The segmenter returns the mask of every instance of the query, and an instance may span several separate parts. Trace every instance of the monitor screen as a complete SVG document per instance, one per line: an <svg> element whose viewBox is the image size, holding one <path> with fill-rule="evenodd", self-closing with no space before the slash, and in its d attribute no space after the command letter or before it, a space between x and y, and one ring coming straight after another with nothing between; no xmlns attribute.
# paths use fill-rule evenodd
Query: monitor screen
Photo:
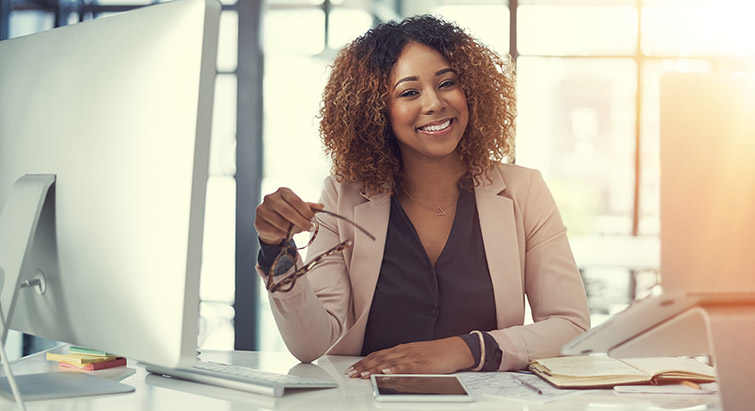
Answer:
<svg viewBox="0 0 755 411"><path fill-rule="evenodd" d="M660 138L661 284L665 292L700 293L755 293L755 229L755 96L755 75L738 73L674 73L665 75L661 80Z"/></svg>
<svg viewBox="0 0 755 411"><path fill-rule="evenodd" d="M52 176L54 182L45 197L37 229L29 242L18 249L14 233L0 232L0 272L3 278L2 308L14 330L174 368L196 356L199 309L199 283L206 184L208 175L210 129L216 65L218 28L221 5L215 0L180 0L0 42L0 205L5 204L0 219L7 225L20 219L12 205L20 202L21 191L12 188L27 175ZM44 294L29 288L19 289L13 307L9 297L17 287L11 280L19 272L26 280L42 274L45 280ZM9 261L23 261L22 269L14 269Z"/></svg>

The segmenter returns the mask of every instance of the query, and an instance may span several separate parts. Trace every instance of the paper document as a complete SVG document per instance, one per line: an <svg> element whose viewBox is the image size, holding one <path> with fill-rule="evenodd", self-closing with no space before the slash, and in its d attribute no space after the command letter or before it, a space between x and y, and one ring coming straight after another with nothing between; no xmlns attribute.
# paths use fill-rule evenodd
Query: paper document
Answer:
<svg viewBox="0 0 755 411"><path fill-rule="evenodd" d="M518 400L532 402L543 403L570 396L582 394L586 390L577 390L559 389L552 386L533 374L528 373L506 372L466 372L457 374L465 384L471 393L498 396ZM538 394L537 392L521 383L516 378L526 382L540 390L543 394Z"/></svg>

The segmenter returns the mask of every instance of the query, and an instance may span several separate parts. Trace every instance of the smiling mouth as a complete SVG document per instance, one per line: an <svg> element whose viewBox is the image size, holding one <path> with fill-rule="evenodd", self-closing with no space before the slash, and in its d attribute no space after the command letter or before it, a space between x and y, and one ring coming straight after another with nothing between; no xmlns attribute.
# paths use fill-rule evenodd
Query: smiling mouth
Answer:
<svg viewBox="0 0 755 411"><path fill-rule="evenodd" d="M449 119L443 123L435 125L430 125L418 128L418 130L428 132L436 132L444 130L449 127L452 123L452 119Z"/></svg>

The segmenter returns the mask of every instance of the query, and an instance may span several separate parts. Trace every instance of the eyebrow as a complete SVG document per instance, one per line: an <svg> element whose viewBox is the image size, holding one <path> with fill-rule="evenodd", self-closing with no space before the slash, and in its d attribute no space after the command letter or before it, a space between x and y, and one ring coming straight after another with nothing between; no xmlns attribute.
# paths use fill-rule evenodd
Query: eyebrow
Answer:
<svg viewBox="0 0 755 411"><path fill-rule="evenodd" d="M409 76L401 79L397 81L393 88L395 91L395 89L400 83L408 81L417 81L420 79L416 76ZM454 74L458 73L454 69L450 68L445 68L436 72L435 75L437 77L449 72L453 72Z"/></svg>

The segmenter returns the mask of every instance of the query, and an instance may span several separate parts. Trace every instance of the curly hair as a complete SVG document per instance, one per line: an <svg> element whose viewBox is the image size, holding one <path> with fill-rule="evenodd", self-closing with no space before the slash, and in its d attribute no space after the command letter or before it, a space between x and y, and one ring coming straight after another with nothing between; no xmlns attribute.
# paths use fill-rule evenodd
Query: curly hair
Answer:
<svg viewBox="0 0 755 411"><path fill-rule="evenodd" d="M340 50L332 66L319 113L320 133L326 152L332 160L332 171L340 181L344 180L361 184L363 193L380 194L394 191L401 183L401 157L397 140L393 134L388 115L389 81L392 69L406 46L412 43L424 44L438 51L459 74L459 81L466 96L469 114L469 122L457 149L463 166L477 186L497 162L514 159L514 123L516 111L513 67L509 59L503 58L453 24L432 16L425 15L379 25L371 29Z"/></svg>

